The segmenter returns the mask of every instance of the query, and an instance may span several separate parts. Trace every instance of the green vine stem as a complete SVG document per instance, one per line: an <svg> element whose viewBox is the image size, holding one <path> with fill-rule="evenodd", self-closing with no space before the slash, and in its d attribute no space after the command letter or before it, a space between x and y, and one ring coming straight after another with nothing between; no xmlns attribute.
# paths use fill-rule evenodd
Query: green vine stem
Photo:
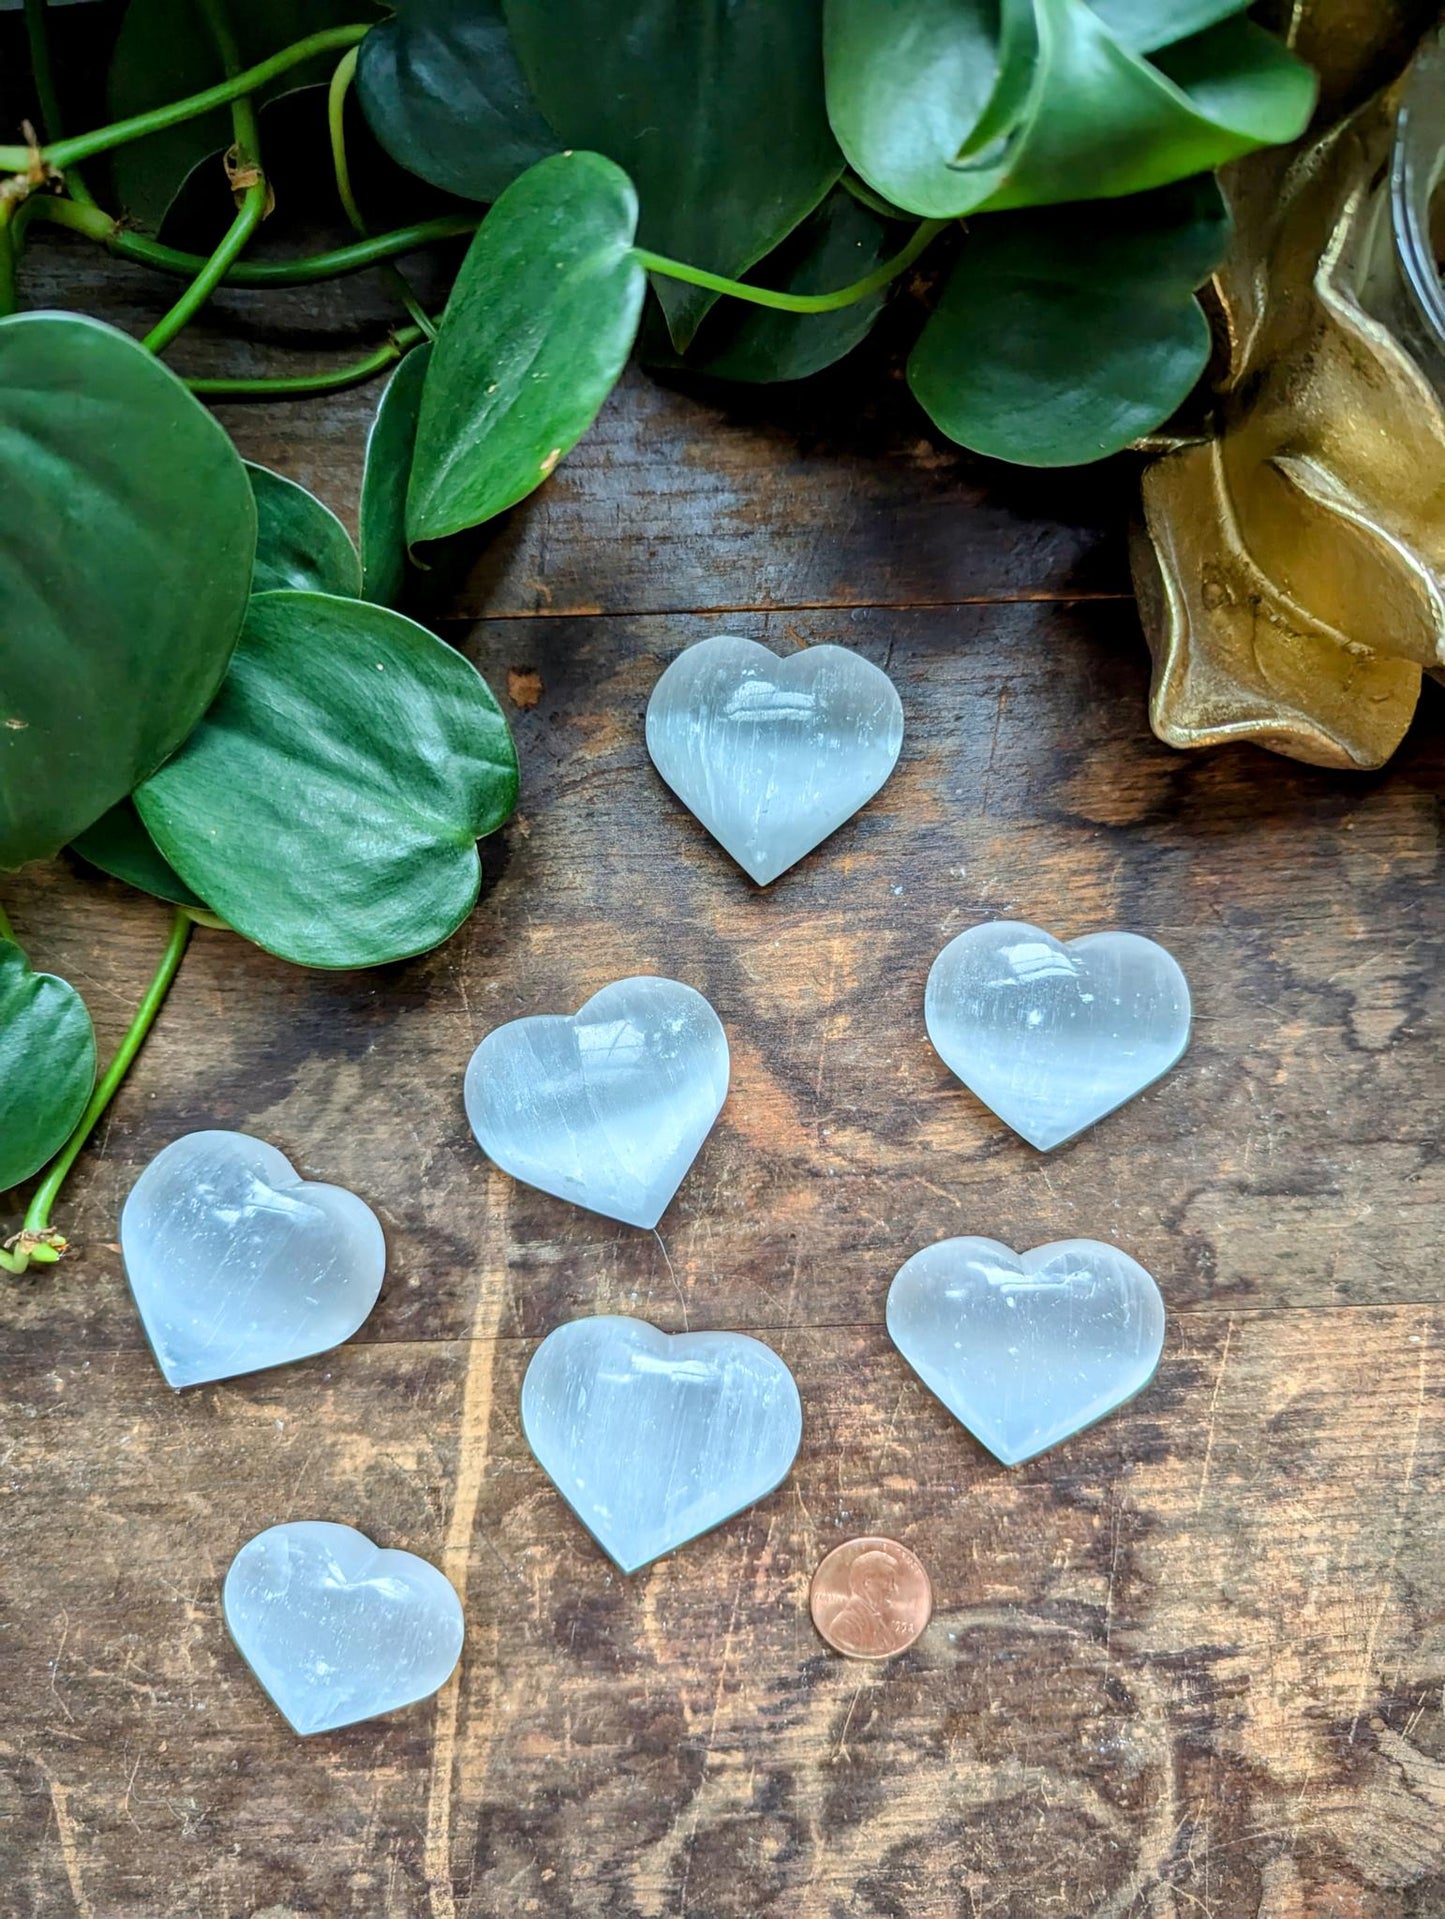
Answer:
<svg viewBox="0 0 1445 1919"><path fill-rule="evenodd" d="M883 217L896 221L905 222L910 216L902 209L885 199L849 170L845 170L839 182L846 192L860 204Z"/></svg>
<svg viewBox="0 0 1445 1919"><path fill-rule="evenodd" d="M305 61L358 44L370 29L365 23L331 28L312 34L256 64L197 94L76 137L59 140L41 149L41 159L55 171L204 114L252 93ZM34 156L26 146L0 145L0 171L16 173L28 170Z"/></svg>
<svg viewBox="0 0 1445 1919"><path fill-rule="evenodd" d="M24 0L25 25L37 100L46 136L53 141L61 139L63 127L58 95L54 81L46 16L47 0ZM71 197L82 205L92 206L96 203L78 172L73 167L66 185Z"/></svg>
<svg viewBox="0 0 1445 1919"><path fill-rule="evenodd" d="M0 906L0 939L18 945L13 929L4 910L3 906Z"/></svg>
<svg viewBox="0 0 1445 1919"><path fill-rule="evenodd" d="M833 293L800 296L744 284L635 248L635 256L646 268L755 304L796 313L828 312L846 307L880 290L906 270L949 222L934 219L920 224L904 249L865 278ZM203 378L188 381L192 391L205 398L241 401L307 397L358 384L385 370L424 336L420 325L399 329L389 341L369 355L342 368L318 374L249 379Z"/></svg>
<svg viewBox="0 0 1445 1919"><path fill-rule="evenodd" d="M224 275L225 284L245 288L270 288L313 284L354 273L388 259L444 241L471 235L479 222L476 216L458 214L442 216L314 255L283 261L235 261ZM77 205L67 199L37 195L24 203L25 215L78 232L103 245L113 255L175 276L192 279L206 266L206 256L175 249L126 230L120 221L97 208Z"/></svg>
<svg viewBox="0 0 1445 1919"><path fill-rule="evenodd" d="M152 352L160 353L192 319L223 279L270 210L270 189L261 166L258 114L250 96L243 96L230 103L234 145L226 165L238 183L239 207L228 231L184 293L142 342ZM240 55L221 0L199 0L227 76L234 75L240 67Z"/></svg>
<svg viewBox="0 0 1445 1919"><path fill-rule="evenodd" d="M354 79L358 58L358 48L352 47L343 55L334 72L328 89L327 110L328 130L335 182L342 207L354 231L365 238L367 229L352 187L345 139L344 116L346 98Z"/></svg>
<svg viewBox="0 0 1445 1919"><path fill-rule="evenodd" d="M269 189L263 176L245 189L240 208L222 240L180 298L144 338L143 344L153 352L160 353L190 321L221 282L264 218L268 207Z"/></svg>
<svg viewBox="0 0 1445 1919"><path fill-rule="evenodd" d="M815 314L843 309L882 289L908 269L949 222L940 219L921 222L905 247L863 279L834 292L819 294L795 294L748 285L671 259L642 248L633 248L633 258L650 271L764 307L800 314Z"/></svg>
<svg viewBox="0 0 1445 1919"><path fill-rule="evenodd" d="M348 221L361 240L369 239L369 231L355 196L351 181L345 134L345 105L357 66L358 48L352 47L341 57L328 88L327 112L328 134L338 197ZM402 271L394 265L385 265L382 276L428 339L435 339L435 328Z"/></svg>
<svg viewBox="0 0 1445 1919"><path fill-rule="evenodd" d="M410 326L397 329L386 343L363 358L339 368L311 374L253 378L204 377L186 381L192 392L205 398L240 401L300 398L338 390L365 382L392 365L424 337L420 326Z"/></svg>
<svg viewBox="0 0 1445 1919"><path fill-rule="evenodd" d="M185 908L175 908L166 950L109 1067L96 1085L76 1127L50 1167L28 1206L21 1231L7 1248L0 1248L0 1266L15 1274L24 1273L31 1263L54 1264L66 1250L66 1239L50 1227L50 1217L57 1198L79 1154L119 1088L157 1016L179 969L194 923Z"/></svg>

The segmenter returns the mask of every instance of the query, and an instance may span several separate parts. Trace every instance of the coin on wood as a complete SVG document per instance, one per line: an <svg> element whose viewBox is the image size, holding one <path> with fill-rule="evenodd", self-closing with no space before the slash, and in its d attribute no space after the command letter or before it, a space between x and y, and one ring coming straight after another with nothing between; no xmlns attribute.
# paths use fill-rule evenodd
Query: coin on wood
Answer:
<svg viewBox="0 0 1445 1919"><path fill-rule="evenodd" d="M837 1652L855 1659L887 1659L909 1648L925 1630L932 1612L932 1593L928 1574L919 1559L906 1546L886 1537L868 1536L847 1541L830 1551L817 1567L810 1589L810 1614L820 1635Z"/></svg>

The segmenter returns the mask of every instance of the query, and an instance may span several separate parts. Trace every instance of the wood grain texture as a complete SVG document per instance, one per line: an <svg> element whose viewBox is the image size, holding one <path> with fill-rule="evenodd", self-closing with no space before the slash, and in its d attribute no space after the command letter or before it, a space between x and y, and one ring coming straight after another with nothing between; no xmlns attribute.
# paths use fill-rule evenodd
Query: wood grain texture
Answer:
<svg viewBox="0 0 1445 1919"><path fill-rule="evenodd" d="M467 558L446 629L507 701L524 760L521 814L486 851L486 899L448 947L377 974L307 975L219 933L199 931L170 1004L63 1205L76 1257L5 1289L0 1365L1 1909L27 1919L324 1915L952 1919L1438 1919L1445 1910L1442 1183L1438 1163L1438 697L1385 775L1333 776L1240 749L1187 759L1148 735L1145 659L1120 562L1128 471L1035 482L927 443L897 394L868 423L825 424L844 390L729 402L633 379L550 485ZM573 1522L520 1439L518 1385L536 1340L567 1315L600 1309L761 1333L794 1365L805 1404L805 1444L792 1479L759 1508L627 1581ZM143 1164L176 1133L205 1124L251 1129L379 1209L392 1262L377 1312L347 1348L282 1372L171 1395L144 1350L113 1244L120 1201ZM460 1074L479 1036L521 1012L570 1010L610 977L653 969L700 986L729 1027L735 1075L725 1112L656 1238L571 1210L488 1169L464 1126ZM1012 1473L989 1462L909 1373L881 1329L887 1281L909 1252L958 1231L1025 1244L1081 1233L1114 1239L1156 1273L1171 1311L1163 1368L1148 1392L1105 1424ZM641 741L647 691L679 647L720 627L778 647L839 640L889 668L908 717L900 770L865 813L764 895L749 885L655 779ZM1164 940L1192 978L1199 1023L1179 1070L1077 1143L1043 1159L992 1121L931 1054L920 1017L927 965L953 931L1007 913L1071 934L1124 924ZM218 1587L232 1553L260 1527L301 1516L340 1519L441 1562L464 1593L469 1637L459 1676L431 1705L313 1741L295 1740L259 1692L222 1629ZM164 910L60 861L5 882L5 903L34 958L75 979L113 1042L162 945ZM856 1531L894 1532L930 1567L938 1616L909 1655L865 1671L828 1654L807 1621L807 1578L821 1553ZM352 506L372 389L338 404L225 411L243 451ZM228 350L235 366L306 350L279 337ZM203 331L183 343L193 365L222 351Z"/></svg>

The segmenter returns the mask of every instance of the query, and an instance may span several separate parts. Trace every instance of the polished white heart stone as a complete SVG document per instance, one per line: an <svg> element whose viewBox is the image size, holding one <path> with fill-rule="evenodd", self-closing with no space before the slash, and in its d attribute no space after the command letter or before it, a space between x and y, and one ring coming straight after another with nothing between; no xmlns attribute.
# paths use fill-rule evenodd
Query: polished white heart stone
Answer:
<svg viewBox="0 0 1445 1919"><path fill-rule="evenodd" d="M940 1241L909 1258L891 1283L886 1312L888 1334L909 1364L952 1414L1003 1464L1015 1466L1104 1417L1140 1391L1156 1371L1163 1344L1165 1307L1157 1285L1142 1265L1109 1244L1080 1238L1046 1244L1019 1255L1001 1243L978 1236Z"/></svg>
<svg viewBox="0 0 1445 1919"><path fill-rule="evenodd" d="M881 788L897 763L903 736L903 710L896 689L881 670L850 649L829 645L810 646L783 659L752 640L723 636L689 645L663 672L649 700L646 721L647 746L659 773L676 795L758 884L768 884L834 832Z"/></svg>
<svg viewBox="0 0 1445 1919"><path fill-rule="evenodd" d="M1026 923L999 921L976 926L955 937L935 960L926 985L925 1018L932 1043L952 1072L1006 1123L1044 1152L1069 1140L1160 1078L1180 1058L1188 1042L1191 1016L1189 987L1178 964L1166 950L1143 936L1115 930L1063 942Z"/></svg>
<svg viewBox="0 0 1445 1919"><path fill-rule="evenodd" d="M487 1156L518 1180L605 1216L648 1229L655 1228L717 1117L729 1087L729 1054L725 1031L709 1003L691 986L645 975L616 982L600 990L573 1016L532 1016L506 1024L483 1038L466 1069L464 1099L471 1128Z"/></svg>
<svg viewBox="0 0 1445 1919"><path fill-rule="evenodd" d="M580 1520L622 1570L628 1574L719 1524L773 1491L788 1474L801 1442L802 1418L800 1396L786 1363L768 1347L750 1336L726 1332L666 1334L638 1319L597 1315L565 1323L542 1341L527 1370L520 1403L523 1428L531 1450Z"/></svg>
<svg viewBox="0 0 1445 1919"><path fill-rule="evenodd" d="M464 1633L462 1605L449 1580L436 1567L406 1551L380 1549L361 1532L342 1524L303 1520L275 1526L251 1539L236 1555L225 1578L222 1609L232 1638L267 1693L297 1734L316 1734L389 1713L430 1696L444 1684L460 1657Z"/></svg>
<svg viewBox="0 0 1445 1919"><path fill-rule="evenodd" d="M364 1201L342 1187L303 1181L278 1149L246 1134L216 1130L187 1134L162 1150L141 1173L123 1207L120 1235L126 1273L145 1331L166 1381L175 1389L252 1372L327 1351L349 1338L364 1322L376 1302L385 1272L386 1250L381 1225Z"/></svg>

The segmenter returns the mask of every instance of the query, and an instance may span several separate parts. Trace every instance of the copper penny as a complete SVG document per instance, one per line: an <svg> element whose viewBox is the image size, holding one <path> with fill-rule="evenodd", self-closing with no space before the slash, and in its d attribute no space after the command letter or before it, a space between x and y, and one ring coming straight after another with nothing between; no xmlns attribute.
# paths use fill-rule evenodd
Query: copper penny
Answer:
<svg viewBox="0 0 1445 1919"><path fill-rule="evenodd" d="M871 1536L849 1540L830 1551L817 1567L810 1589L810 1614L820 1635L836 1651L853 1659L886 1659L912 1646L927 1626L932 1612L932 1593L928 1574L919 1559L906 1547L891 1539Z"/></svg>

